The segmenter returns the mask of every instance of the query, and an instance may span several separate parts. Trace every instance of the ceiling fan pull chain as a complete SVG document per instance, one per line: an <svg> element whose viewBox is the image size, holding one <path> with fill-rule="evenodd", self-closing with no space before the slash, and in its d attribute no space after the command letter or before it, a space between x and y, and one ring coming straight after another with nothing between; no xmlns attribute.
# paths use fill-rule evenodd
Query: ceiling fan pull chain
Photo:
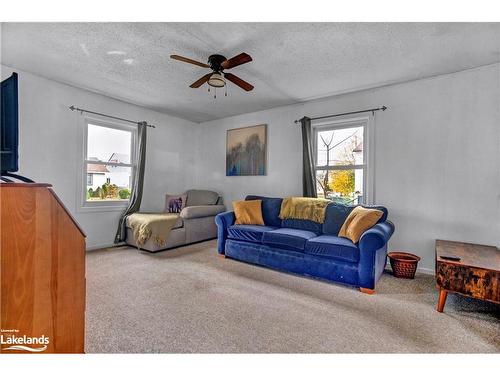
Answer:
<svg viewBox="0 0 500 375"><path fill-rule="evenodd" d="M227 84L225 84L224 88L225 86L225 97L229 96L227 94Z"/></svg>
<svg viewBox="0 0 500 375"><path fill-rule="evenodd" d="M214 86L214 99L216 99L216 89Z"/></svg>

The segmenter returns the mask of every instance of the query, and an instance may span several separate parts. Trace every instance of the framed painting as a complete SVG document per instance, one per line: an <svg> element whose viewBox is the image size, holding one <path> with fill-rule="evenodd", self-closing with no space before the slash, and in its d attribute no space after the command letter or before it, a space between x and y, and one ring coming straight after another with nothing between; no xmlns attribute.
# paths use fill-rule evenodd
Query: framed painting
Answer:
<svg viewBox="0 0 500 375"><path fill-rule="evenodd" d="M227 130L226 145L226 176L259 176L266 175L267 124L259 125Z"/></svg>

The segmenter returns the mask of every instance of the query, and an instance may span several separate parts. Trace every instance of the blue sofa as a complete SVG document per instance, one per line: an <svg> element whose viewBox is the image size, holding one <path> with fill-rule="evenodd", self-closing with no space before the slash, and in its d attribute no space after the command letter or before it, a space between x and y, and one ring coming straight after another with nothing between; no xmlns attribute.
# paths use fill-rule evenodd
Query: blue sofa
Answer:
<svg viewBox="0 0 500 375"><path fill-rule="evenodd" d="M386 263L387 243L394 231L394 224L387 220L388 212L386 208L381 206L363 206L378 209L384 213L378 223L364 233L357 244L348 239L337 235L344 221L354 207L331 202L326 209L325 222L321 224L308 220L286 219L282 221L279 217L282 199L254 196L247 196L246 200L262 199L264 226L252 225L235 225L235 216L233 212L224 212L215 217L218 231L218 253L231 258L280 270L346 284L357 287L363 292L373 293L377 282L384 270Z"/></svg>

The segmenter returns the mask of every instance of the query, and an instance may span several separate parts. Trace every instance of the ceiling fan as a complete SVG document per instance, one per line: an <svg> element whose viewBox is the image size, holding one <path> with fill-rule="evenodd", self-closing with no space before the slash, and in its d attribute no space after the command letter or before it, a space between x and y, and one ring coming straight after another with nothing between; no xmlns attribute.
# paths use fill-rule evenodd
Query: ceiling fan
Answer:
<svg viewBox="0 0 500 375"><path fill-rule="evenodd" d="M224 72L224 70L230 69L235 67L252 61L252 57L246 53L242 53L229 59L221 55L217 54L209 56L207 64L203 63L178 55L171 55L170 58L205 68L209 68L213 71L205 75L190 85L191 88L198 88L207 82L209 86L216 88L221 88L226 86L226 80L230 81L241 88L246 91L251 91L254 87L254 86L233 74Z"/></svg>

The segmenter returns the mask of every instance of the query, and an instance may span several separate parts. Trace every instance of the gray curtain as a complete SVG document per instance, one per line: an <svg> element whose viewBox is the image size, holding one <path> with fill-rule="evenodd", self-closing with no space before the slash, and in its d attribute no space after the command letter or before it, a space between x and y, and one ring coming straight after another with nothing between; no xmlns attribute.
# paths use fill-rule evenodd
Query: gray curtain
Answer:
<svg viewBox="0 0 500 375"><path fill-rule="evenodd" d="M307 117L303 117L300 121L301 122L302 134L303 156L303 169L302 173L303 187L303 197L317 197L316 184L315 170L313 150L312 128L311 123L311 119Z"/></svg>
<svg viewBox="0 0 500 375"><path fill-rule="evenodd" d="M126 218L131 214L138 211L140 207L142 198L144 177L145 170L146 152L147 128L147 122L142 122L138 124L138 152L137 169L134 175L130 200L127 209L122 214L120 218L118 227L114 242L115 243L123 242L126 237Z"/></svg>

